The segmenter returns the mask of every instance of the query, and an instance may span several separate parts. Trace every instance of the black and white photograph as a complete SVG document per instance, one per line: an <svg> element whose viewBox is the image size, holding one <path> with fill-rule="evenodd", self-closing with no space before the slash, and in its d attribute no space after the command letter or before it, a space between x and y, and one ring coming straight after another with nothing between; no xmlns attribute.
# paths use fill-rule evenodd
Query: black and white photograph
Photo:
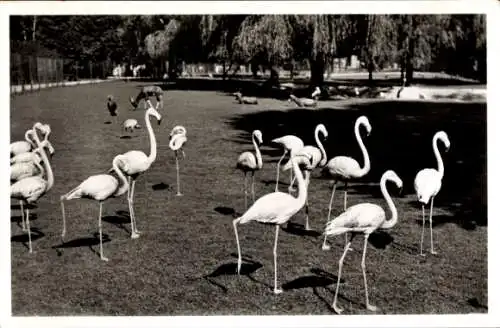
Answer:
<svg viewBox="0 0 500 328"><path fill-rule="evenodd" d="M489 112L498 110L491 99L499 90L491 70L498 53L491 54L499 5L493 1L397 1L311 1L317 8L302 10L309 2L232 1L207 2L47 1L20 2L2 1L4 65L10 68L3 82L5 137L10 142L10 203L6 202L4 226L1 281L4 286L1 327L37 326L40 316L48 327L62 317L66 326L93 326L92 320L112 316L123 326L220 326L388 326L461 325L497 326L493 290L495 247L496 195L489 192L498 165L493 164L496 120ZM186 323L175 318L198 318Z"/></svg>

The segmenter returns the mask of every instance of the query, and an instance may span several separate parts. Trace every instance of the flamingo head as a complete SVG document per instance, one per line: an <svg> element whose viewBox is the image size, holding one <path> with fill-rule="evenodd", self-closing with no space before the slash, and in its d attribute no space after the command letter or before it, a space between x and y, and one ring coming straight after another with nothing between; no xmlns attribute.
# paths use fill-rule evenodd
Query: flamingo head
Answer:
<svg viewBox="0 0 500 328"><path fill-rule="evenodd" d="M359 89L360 88L356 87L354 89L356 96L359 96L360 92L359 94Z"/></svg>
<svg viewBox="0 0 500 328"><path fill-rule="evenodd" d="M107 98L108 102L109 100L110 102L114 100L114 97L112 95L108 95Z"/></svg>
<svg viewBox="0 0 500 328"><path fill-rule="evenodd" d="M367 117L366 116L362 116L358 118L356 122L358 124L356 125L361 125L365 126L367 133L367 135L370 135L371 133L372 128L370 123Z"/></svg>
<svg viewBox="0 0 500 328"><path fill-rule="evenodd" d="M321 132L325 139L328 137L328 132L324 124L320 124L317 126L317 130L320 132Z"/></svg>
<svg viewBox="0 0 500 328"><path fill-rule="evenodd" d="M403 186L403 183L400 177L392 170L388 170L383 174L382 179L385 179L391 181L395 183L399 189L400 194L401 194Z"/></svg>
<svg viewBox="0 0 500 328"><path fill-rule="evenodd" d="M449 149L451 144L450 143L447 133L443 131L440 131L436 133L435 137L437 140L441 140L444 144L447 152Z"/></svg>
<svg viewBox="0 0 500 328"><path fill-rule="evenodd" d="M255 130L253 133L253 135L257 140L260 146L263 142L262 133L260 130Z"/></svg>
<svg viewBox="0 0 500 328"><path fill-rule="evenodd" d="M158 122L158 125L162 124L161 123L162 118L161 114L159 114L157 110L152 106L150 106L147 111L147 115L150 116L155 116ZM148 103L150 104L149 101Z"/></svg>

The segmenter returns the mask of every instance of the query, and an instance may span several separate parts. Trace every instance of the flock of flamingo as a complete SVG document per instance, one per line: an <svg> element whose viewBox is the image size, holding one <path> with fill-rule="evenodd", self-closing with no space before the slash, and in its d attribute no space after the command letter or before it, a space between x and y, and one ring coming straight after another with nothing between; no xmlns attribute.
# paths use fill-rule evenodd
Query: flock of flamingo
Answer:
<svg viewBox="0 0 500 328"><path fill-rule="evenodd" d="M308 211L308 190L312 170L320 170L334 181L329 204L322 249L330 250L327 240L328 236L345 235L345 248L339 260L337 285L332 307L338 313L343 312L337 302L343 263L355 235L364 234L364 245L361 265L363 273L367 309L373 311L378 309L369 302L365 263L368 238L376 229L391 229L398 221L397 209L387 190L387 182L392 181L400 190L404 183L394 171L388 169L380 179L381 192L391 213L388 220L383 208L373 203L362 203L347 207L347 183L365 176L370 170L370 158L360 134L361 125L370 134L372 128L367 116L360 116L354 124L354 133L362 153L364 163L362 167L355 159L345 156L337 156L329 160L320 138L326 139L329 133L323 123L316 126L314 133L316 145L305 145L301 139L291 134L271 140L275 144L280 145L284 151L277 165L275 191L255 199L254 175L264 167L259 147L264 140L260 130L252 131L252 142L256 152L244 152L238 157L236 167L244 173L245 213L233 221L238 253L237 274L241 272L242 258L237 226L253 221L275 225L276 229L273 253L274 257L274 293L279 294L283 290L278 288L277 245L280 226L306 206L305 230L310 230ZM146 109L144 119L150 142L150 155L136 149L115 156L112 161L112 167L107 173L90 176L73 189L60 197L63 222L62 235L63 240L66 233L65 201L82 198L94 199L99 202L99 213L100 259L108 261L103 252L102 239L102 205L107 199L127 194L131 226L131 238L138 238L140 234L137 225L134 209L134 192L137 178L151 167L157 156L157 143L150 119L154 117L160 125L162 117L157 110L163 98L157 96L157 107L153 107L148 97L157 90L142 90L139 97L130 100L135 109L142 96ZM32 252L31 236L29 218L29 207L23 208L27 204L34 204L53 187L54 179L49 157L55 152L49 140L51 129L49 125L37 122L25 134L25 140L10 143L11 175L11 198L20 201L22 229L28 232L29 252ZM428 218L430 226L431 253L435 254L432 233L432 222L433 200L440 190L444 171L443 161L438 148L438 141L442 141L447 151L451 145L447 135L443 130L433 136L432 145L437 162L437 169L425 168L415 176L414 185L418 200L422 207L422 232L420 242L420 255L424 255L423 244L425 225L425 206L430 202ZM183 126L175 126L170 133L169 147L175 152L177 176L177 195L181 196L178 159L180 152L184 158L183 146L187 140L187 132ZM337 183L345 183L343 212L335 218L331 218L332 207ZM287 194L278 190L280 168L284 171L290 170L290 183ZM116 105L111 95L107 100L111 116L116 116ZM123 127L132 130L139 127L137 121L125 120ZM251 174L251 194L253 204L248 208L248 189L247 176ZM293 196L295 180L298 186L297 197ZM280 164L288 153L289 159L285 165Z"/></svg>

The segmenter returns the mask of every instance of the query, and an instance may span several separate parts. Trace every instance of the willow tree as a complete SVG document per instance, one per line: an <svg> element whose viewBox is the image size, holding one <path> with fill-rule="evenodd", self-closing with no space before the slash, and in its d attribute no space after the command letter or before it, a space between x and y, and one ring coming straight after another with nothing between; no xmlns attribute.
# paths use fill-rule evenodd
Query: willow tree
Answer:
<svg viewBox="0 0 500 328"><path fill-rule="evenodd" d="M170 50L171 43L175 38L180 27L180 23L176 19L171 19L165 26L163 30L158 30L146 36L144 41L146 50L150 57L160 63L161 70L164 70L164 63L167 59L169 63L168 71L169 69L169 76L174 75L175 69L175 57Z"/></svg>

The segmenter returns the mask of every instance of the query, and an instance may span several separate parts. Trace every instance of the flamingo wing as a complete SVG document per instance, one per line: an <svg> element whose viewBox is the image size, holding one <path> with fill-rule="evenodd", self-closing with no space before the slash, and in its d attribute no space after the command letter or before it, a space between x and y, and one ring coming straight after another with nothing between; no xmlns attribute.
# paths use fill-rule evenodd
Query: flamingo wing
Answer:
<svg viewBox="0 0 500 328"><path fill-rule="evenodd" d="M257 168L257 161L254 154L250 152L245 152L239 155L237 162L237 168L244 169L253 169Z"/></svg>
<svg viewBox="0 0 500 328"><path fill-rule="evenodd" d="M182 148L182 147L187 140L187 138L185 134L174 134L171 138L170 142L169 143L169 147L174 151L179 149Z"/></svg>
<svg viewBox="0 0 500 328"><path fill-rule="evenodd" d="M343 156L339 156L330 160L327 164L325 168L329 173L333 177L340 177L346 179L351 178L356 172L360 170L360 166L357 161L350 157Z"/></svg>
<svg viewBox="0 0 500 328"><path fill-rule="evenodd" d="M295 210L294 206L297 201L297 199L287 193L279 192L273 192L258 199L243 215L240 221L241 224L253 221L264 223L269 223L280 224L285 222L299 210Z"/></svg>
<svg viewBox="0 0 500 328"><path fill-rule="evenodd" d="M46 192L47 182L43 178L39 177L28 177L17 182L11 185L10 189L11 197L18 199L23 199L29 202L35 201L44 194L45 190Z"/></svg>
<svg viewBox="0 0 500 328"><path fill-rule="evenodd" d="M317 147L311 146L307 146L303 147L300 151L298 151L296 155L301 155L306 154L311 156L311 161L313 169L314 168L318 166L322 158L322 156L321 152Z"/></svg>
<svg viewBox="0 0 500 328"><path fill-rule="evenodd" d="M111 196L115 191L118 187L119 184L116 178L110 175L106 174L100 174L89 177L68 193L66 195L66 199L85 198L93 199L98 200L104 200Z"/></svg>
<svg viewBox="0 0 500 328"><path fill-rule="evenodd" d="M134 150L124 153L119 165L120 169L128 175L132 175L146 171L149 167L151 163L149 163L147 155L141 151Z"/></svg>

